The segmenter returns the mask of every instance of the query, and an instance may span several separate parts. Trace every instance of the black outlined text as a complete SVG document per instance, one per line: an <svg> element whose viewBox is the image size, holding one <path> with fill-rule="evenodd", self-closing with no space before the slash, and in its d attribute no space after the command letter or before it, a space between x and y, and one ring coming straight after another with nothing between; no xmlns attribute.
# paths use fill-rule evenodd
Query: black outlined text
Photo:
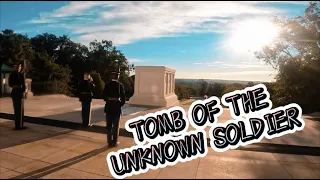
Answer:
<svg viewBox="0 0 320 180"><path fill-rule="evenodd" d="M223 110L222 105L221 107L219 98L218 98L214 96L202 101L203 100L198 100L192 103L188 111L188 118L192 126L197 129L203 129L208 125L212 126L217 122L217 118L222 114ZM200 112L201 116L199 114Z"/></svg>
<svg viewBox="0 0 320 180"><path fill-rule="evenodd" d="M265 114L261 115L251 115L244 120L238 117L236 120L230 120L223 124L217 124L211 128L209 132L210 142L212 149L218 152L223 152L229 149L234 149L240 146L245 146L249 144L260 142L263 137L270 139L282 136L286 134L292 133L296 131L300 131L305 127L305 122L301 118L302 114L302 110L300 106L294 103L281 107L276 108ZM248 133L249 130L252 133ZM245 127L249 127L250 124L250 128Z"/></svg>
<svg viewBox="0 0 320 180"><path fill-rule="evenodd" d="M197 158L206 156L208 151L207 143L206 134L204 130L195 130L197 131L186 132L183 136L175 137L166 136L161 140L165 140L155 144L149 144L143 147L140 145L135 146L114 152L111 152L108 154L106 159L111 173L114 178L120 179L137 174L144 173L151 169L155 170L156 169L174 165L180 162L185 162L190 161Z"/></svg>
<svg viewBox="0 0 320 180"><path fill-rule="evenodd" d="M185 110L180 107L174 107L167 110L158 111L158 112L149 114L132 119L128 120L125 124L125 129L128 131L133 133L134 139L136 144L144 144L148 141L155 139L159 140L164 137L170 135L180 135L187 131L189 126L189 122L186 116Z"/></svg>
<svg viewBox="0 0 320 180"><path fill-rule="evenodd" d="M221 101L224 106L228 106L230 110L231 116L235 119L240 116L242 115L259 114L268 111L272 108L272 103L270 99L270 95L265 85L263 84L259 84L254 86L245 88L244 90L237 90L226 94L222 96Z"/></svg>

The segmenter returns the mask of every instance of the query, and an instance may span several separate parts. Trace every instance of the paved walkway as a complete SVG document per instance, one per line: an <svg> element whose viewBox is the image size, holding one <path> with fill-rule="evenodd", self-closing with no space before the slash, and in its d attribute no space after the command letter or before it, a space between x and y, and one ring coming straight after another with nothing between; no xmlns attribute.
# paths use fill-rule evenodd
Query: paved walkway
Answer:
<svg viewBox="0 0 320 180"><path fill-rule="evenodd" d="M25 123L29 128L22 131L13 131L14 123L12 120L0 119L0 176L2 179L13 178L39 178L43 179L50 178L104 178L109 179L113 178L110 174L105 158L108 152L129 147L134 145L133 138L121 137L119 147L107 150L106 145L107 138L105 134L35 124ZM231 150L221 153L215 152L209 148L209 152L207 156L203 158L199 158L186 163L178 163L177 165L156 170L151 170L144 174L130 177L128 178L149 178L153 179L170 178L190 178L194 179L199 178L247 178L320 178L320 156L301 155L289 153L290 149L287 149L288 153L276 153L272 150L264 151ZM263 142L276 145L290 145L299 149L302 146L319 147L320 139L320 122L313 120L309 117L305 117L306 127L302 132L299 132ZM66 105L58 98L51 98L51 100L38 100L42 105L42 109L36 111L41 105L34 107L27 107L26 112L39 117L56 117L56 119L69 119L70 113L79 114L79 112L74 109L79 108L78 102L73 99L66 100ZM132 110L122 118L121 125L123 128L125 121L134 117L160 110L160 109ZM100 118L96 125L104 126L103 117L103 113L101 109L97 109L92 112L97 114L96 119ZM12 106L9 101L4 102L1 98L0 103L1 112L9 111ZM218 121L223 122L231 118L227 109L225 111ZM28 103L32 105L31 99ZM94 104L99 104L99 102L94 102ZM60 117L54 114L60 114ZM189 108L184 106L186 110Z"/></svg>

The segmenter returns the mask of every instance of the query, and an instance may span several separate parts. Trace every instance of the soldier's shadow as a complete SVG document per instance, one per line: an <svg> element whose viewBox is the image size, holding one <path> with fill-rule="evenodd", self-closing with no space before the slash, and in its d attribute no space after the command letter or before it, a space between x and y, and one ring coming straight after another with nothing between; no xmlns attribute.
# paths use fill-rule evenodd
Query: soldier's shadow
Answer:
<svg viewBox="0 0 320 180"><path fill-rule="evenodd" d="M5 121L0 123L1 132L0 145L0 149L10 148L11 147L33 142L48 138L49 138L64 134L67 134L77 130L96 133L101 134L106 134L106 126L104 112L103 108L93 110L91 116L91 123L93 123L93 126L86 128L82 127L81 111L74 111L70 112L39 117L25 116L24 119L25 124L28 128L24 130L17 131L13 130L14 126L14 118L13 114L4 113L0 113L0 117L10 121ZM131 133L127 132L123 126L120 125L119 136L128 137L133 137ZM128 113L135 113L135 111L140 111L146 109L145 107L136 107L136 109L127 111L126 112L124 108L124 117L132 118L132 116L127 117ZM151 110L155 108L147 108Z"/></svg>

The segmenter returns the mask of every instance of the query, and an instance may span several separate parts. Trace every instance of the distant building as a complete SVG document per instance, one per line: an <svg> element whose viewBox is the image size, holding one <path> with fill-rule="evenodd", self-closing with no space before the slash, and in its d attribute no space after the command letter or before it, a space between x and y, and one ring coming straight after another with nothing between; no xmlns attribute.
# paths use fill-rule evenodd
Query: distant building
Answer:
<svg viewBox="0 0 320 180"><path fill-rule="evenodd" d="M14 71L14 69L4 64L3 65L0 72L1 76L0 78L1 80L0 93L0 97L6 96L10 94L11 90L11 88L9 86L8 82L9 74Z"/></svg>

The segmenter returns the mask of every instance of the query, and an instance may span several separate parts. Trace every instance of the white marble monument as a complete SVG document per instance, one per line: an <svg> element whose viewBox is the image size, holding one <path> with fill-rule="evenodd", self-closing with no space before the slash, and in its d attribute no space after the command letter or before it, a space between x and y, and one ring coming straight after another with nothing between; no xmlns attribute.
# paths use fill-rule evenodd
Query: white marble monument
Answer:
<svg viewBox="0 0 320 180"><path fill-rule="evenodd" d="M175 106L181 104L177 97L175 93L175 70L167 67L161 66L136 66L135 69L135 84L134 95L130 99L129 104L136 105L156 106L165 107Z"/></svg>

